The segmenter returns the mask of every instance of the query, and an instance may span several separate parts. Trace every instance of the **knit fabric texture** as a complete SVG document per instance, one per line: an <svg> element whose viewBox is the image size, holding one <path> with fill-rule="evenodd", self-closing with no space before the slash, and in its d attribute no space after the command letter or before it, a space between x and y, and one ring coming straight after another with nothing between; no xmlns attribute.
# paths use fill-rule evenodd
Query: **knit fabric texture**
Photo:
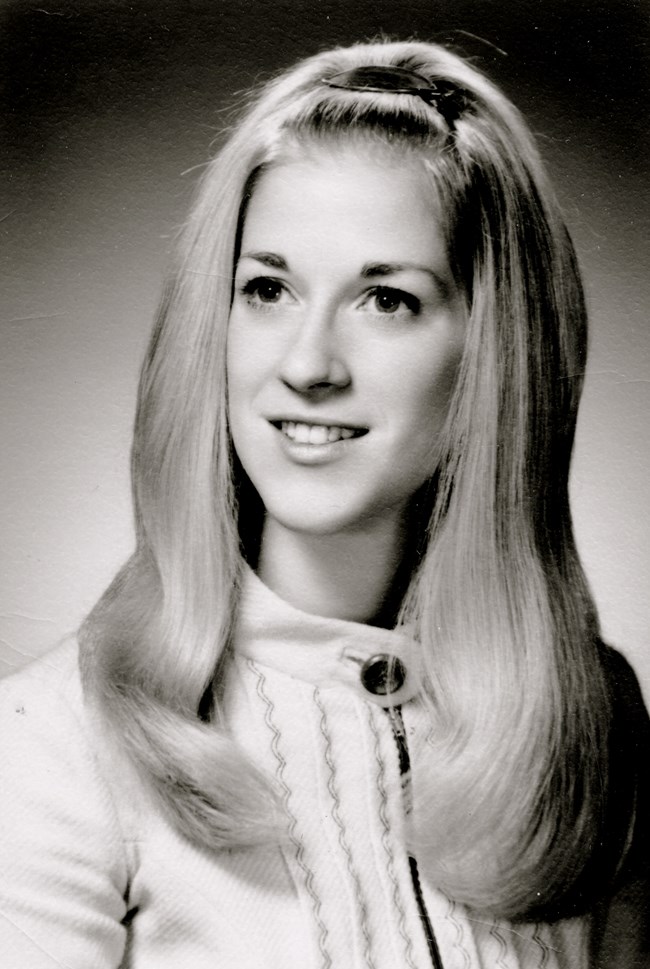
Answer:
<svg viewBox="0 0 650 969"><path fill-rule="evenodd" d="M0 684L0 950L4 969L353 969L431 969L432 961L412 880L405 834L405 804L398 752L385 697L369 695L359 676L364 662L377 655L400 657L408 674L398 696L410 752L427 742L430 726L418 698L419 676L413 643L403 633L305 614L279 599L251 573L247 577L226 689L225 714L234 738L277 788L286 818L287 839L281 845L214 852L192 845L172 827L138 779L109 748L80 688L76 642L72 640ZM436 890L421 871L421 891L444 969L582 969L587 966L587 923L578 919L555 924L512 924L477 916Z"/></svg>

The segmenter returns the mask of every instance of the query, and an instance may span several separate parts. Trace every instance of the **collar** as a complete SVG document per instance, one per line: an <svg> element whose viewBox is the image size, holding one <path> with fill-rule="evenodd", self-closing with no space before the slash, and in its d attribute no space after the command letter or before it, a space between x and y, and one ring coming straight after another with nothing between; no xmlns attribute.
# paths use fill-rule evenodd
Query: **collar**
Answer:
<svg viewBox="0 0 650 969"><path fill-rule="evenodd" d="M344 688L352 690L363 699L384 707L397 706L415 697L420 689L421 680L416 643L404 629L389 630L346 620L322 617L304 612L288 603L267 587L250 568L246 567L244 577L233 648L237 654L263 666L270 667L320 688Z"/></svg>

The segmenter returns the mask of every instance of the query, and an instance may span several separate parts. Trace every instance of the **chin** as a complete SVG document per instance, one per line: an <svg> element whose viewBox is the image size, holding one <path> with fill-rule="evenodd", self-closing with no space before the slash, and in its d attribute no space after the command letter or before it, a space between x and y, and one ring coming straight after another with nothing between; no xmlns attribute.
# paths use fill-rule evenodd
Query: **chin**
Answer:
<svg viewBox="0 0 650 969"><path fill-rule="evenodd" d="M368 534L374 532L378 527L384 529L389 522L402 518L404 509L393 507L379 507L375 504L370 508L362 510L354 509L344 509L340 507L320 508L316 514L313 506L300 508L295 505L291 509L267 507L266 516L267 522L272 521L283 530L299 535L325 538L340 535Z"/></svg>
<svg viewBox="0 0 650 969"><path fill-rule="evenodd" d="M271 521L285 531L304 536L329 537L346 532L352 532L358 529L360 523L355 519L350 519L343 515L314 515L307 512L301 514L294 511L290 514L276 514L271 511L267 511L266 519Z"/></svg>

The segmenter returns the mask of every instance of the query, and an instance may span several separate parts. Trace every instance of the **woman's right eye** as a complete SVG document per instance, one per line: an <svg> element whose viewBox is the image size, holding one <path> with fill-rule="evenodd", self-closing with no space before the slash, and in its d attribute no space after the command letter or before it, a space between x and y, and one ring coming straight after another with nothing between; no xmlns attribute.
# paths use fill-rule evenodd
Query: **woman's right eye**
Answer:
<svg viewBox="0 0 650 969"><path fill-rule="evenodd" d="M287 291L285 286L281 281L268 277L255 277L244 284L241 288L241 292L251 305L260 304L275 304L279 302Z"/></svg>

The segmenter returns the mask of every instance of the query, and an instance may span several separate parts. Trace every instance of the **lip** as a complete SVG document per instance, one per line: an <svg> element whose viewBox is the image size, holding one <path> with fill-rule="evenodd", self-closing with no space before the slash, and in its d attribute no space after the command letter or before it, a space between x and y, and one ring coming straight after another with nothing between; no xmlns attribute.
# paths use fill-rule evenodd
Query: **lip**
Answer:
<svg viewBox="0 0 650 969"><path fill-rule="evenodd" d="M297 463L311 465L323 464L344 456L352 446L369 433L369 428L356 424L344 423L336 420L330 421L322 418L318 420L283 417L270 419L269 423L277 432L280 445L283 451L289 458ZM296 440L283 431L283 425L292 424L306 425L317 428L330 428L350 432L344 437L338 437L334 440L313 442Z"/></svg>
<svg viewBox="0 0 650 969"><path fill-rule="evenodd" d="M320 417L316 419L310 416L303 416L292 414L282 414L284 415L268 417L266 420L280 430L283 423L305 424L316 427L333 427L351 430L359 434L368 432L369 428L365 425L347 421L336 418Z"/></svg>
<svg viewBox="0 0 650 969"><path fill-rule="evenodd" d="M296 418L283 417L279 419L272 419L268 422L280 433L294 443L310 447L320 446L329 443L338 443L340 439L357 439L367 434L370 429L366 426L322 419L315 421ZM317 440L305 440L305 427L321 432L316 434Z"/></svg>

